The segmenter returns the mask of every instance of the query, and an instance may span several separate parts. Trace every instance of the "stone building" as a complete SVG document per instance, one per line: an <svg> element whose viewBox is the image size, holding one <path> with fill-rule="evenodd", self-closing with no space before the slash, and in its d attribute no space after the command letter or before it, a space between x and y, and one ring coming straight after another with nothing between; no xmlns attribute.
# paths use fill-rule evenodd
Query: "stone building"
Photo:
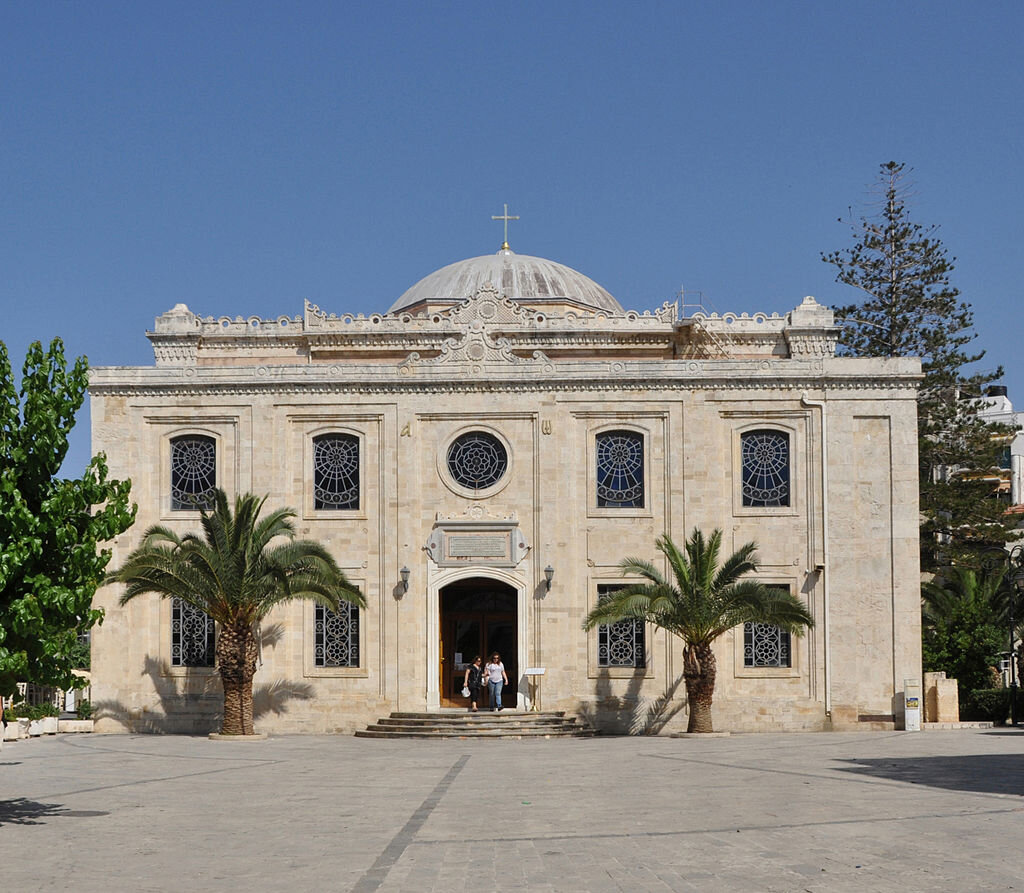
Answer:
<svg viewBox="0 0 1024 893"><path fill-rule="evenodd" d="M498 253L450 264L415 284L385 312L368 316L328 313L307 302L301 317L202 318L181 303L155 320L153 366L95 368L91 374L93 450L107 453L113 476L132 479L139 521L115 543L115 567L154 522L194 531L210 487L269 495L269 505L294 507L301 535L323 541L366 595L368 608L334 615L306 602L286 605L266 622L256 688L257 730L286 732L352 730L392 711L462 707L461 668L477 654L500 649L512 680L505 703L533 704L526 669L545 668L538 692L543 708L575 711L608 730L659 731L685 725L680 642L632 620L586 633L581 620L605 590L623 583L616 565L626 556L655 557L654 540L662 532L681 542L693 528L722 528L729 551L752 539L759 544L760 578L805 598L817 621L809 636L791 638L772 628L736 628L719 641L714 723L721 729L762 730L888 727L901 721L903 680L920 677L920 643L915 392L918 361L838 358L832 312L809 297L785 315L682 314L672 302L646 312L627 311L595 281L561 264L511 252L506 243ZM206 730L219 709L219 680L211 666L213 626L186 606L150 597L119 608L117 586L97 593L107 619L94 633L93 698L101 708L100 730Z"/></svg>

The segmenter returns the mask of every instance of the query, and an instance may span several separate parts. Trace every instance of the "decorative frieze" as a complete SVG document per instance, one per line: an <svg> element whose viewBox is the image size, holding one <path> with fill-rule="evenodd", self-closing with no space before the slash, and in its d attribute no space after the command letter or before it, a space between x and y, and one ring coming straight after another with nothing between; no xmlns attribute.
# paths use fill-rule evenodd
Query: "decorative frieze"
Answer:
<svg viewBox="0 0 1024 893"><path fill-rule="evenodd" d="M167 337L151 336L154 352L156 366L174 366L195 365L197 357L199 336L187 337Z"/></svg>

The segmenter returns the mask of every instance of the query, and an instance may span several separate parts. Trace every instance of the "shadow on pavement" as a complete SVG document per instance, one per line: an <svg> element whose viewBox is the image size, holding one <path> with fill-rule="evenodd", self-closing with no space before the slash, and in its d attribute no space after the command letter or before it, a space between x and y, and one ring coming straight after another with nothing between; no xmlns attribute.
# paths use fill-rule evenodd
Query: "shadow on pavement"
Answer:
<svg viewBox="0 0 1024 893"><path fill-rule="evenodd" d="M840 769L844 772L951 790L1024 796L1024 761L1016 755L978 755L904 758L855 759L843 761L852 765Z"/></svg>
<svg viewBox="0 0 1024 893"><path fill-rule="evenodd" d="M57 817L92 817L109 815L106 811L83 810L70 810L60 805L43 803L22 798L18 798L10 800L0 801L0 826L7 824L33 825L44 824L46 819Z"/></svg>

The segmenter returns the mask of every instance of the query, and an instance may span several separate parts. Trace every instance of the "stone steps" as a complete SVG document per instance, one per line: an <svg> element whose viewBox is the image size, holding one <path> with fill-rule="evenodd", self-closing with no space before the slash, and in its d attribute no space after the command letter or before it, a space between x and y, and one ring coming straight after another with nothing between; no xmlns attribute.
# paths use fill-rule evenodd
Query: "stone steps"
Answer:
<svg viewBox="0 0 1024 893"><path fill-rule="evenodd" d="M593 731L579 723L575 716L566 717L564 711L539 713L508 710L496 713L488 711L476 713L461 711L430 713L395 712L363 730L356 731L354 736L370 738L516 738L587 737L593 735Z"/></svg>

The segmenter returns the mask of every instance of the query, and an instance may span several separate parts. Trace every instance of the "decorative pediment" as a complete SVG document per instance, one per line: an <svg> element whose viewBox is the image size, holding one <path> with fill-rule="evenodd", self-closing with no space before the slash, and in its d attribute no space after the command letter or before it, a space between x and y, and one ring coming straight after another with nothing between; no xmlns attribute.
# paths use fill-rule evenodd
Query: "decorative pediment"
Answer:
<svg viewBox="0 0 1024 893"><path fill-rule="evenodd" d="M473 327L475 323L480 328L485 325L530 325L536 321L538 314L501 294L492 283L488 282L482 286L469 298L447 311L447 316L453 323Z"/></svg>

